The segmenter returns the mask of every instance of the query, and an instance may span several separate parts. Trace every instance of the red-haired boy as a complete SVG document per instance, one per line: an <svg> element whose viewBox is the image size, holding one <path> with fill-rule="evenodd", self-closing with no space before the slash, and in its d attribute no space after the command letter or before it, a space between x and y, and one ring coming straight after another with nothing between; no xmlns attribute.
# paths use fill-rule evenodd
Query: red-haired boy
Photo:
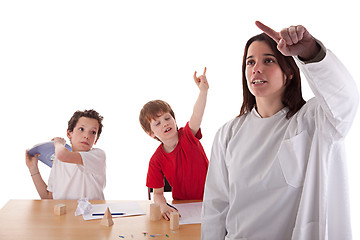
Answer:
<svg viewBox="0 0 360 240"><path fill-rule="evenodd" d="M169 104L160 100L151 101L145 104L140 113L139 121L142 127L147 134L162 142L151 158L149 164L146 186L154 189L154 202L159 203L162 215L168 221L171 214L169 213L177 210L168 205L163 194L164 190L164 175L172 188L172 193L173 199L202 200L208 165L209 163L203 148L199 140L202 138L200 127L204 111L206 104L207 94L209 86L205 75L206 67L202 76L197 77L195 71L194 78L195 82L200 90L198 98L194 106L193 113L189 121L185 127L178 129L176 124L175 115Z"/></svg>

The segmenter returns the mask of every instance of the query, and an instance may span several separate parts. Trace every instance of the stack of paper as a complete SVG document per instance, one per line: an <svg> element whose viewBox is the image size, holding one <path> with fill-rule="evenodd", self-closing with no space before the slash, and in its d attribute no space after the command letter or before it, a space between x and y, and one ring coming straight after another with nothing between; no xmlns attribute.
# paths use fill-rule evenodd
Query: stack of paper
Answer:
<svg viewBox="0 0 360 240"><path fill-rule="evenodd" d="M202 202L197 202L195 203L175 204L172 205L179 211L179 212L181 216L179 223L180 225L189 224L194 224L201 223L201 216Z"/></svg>

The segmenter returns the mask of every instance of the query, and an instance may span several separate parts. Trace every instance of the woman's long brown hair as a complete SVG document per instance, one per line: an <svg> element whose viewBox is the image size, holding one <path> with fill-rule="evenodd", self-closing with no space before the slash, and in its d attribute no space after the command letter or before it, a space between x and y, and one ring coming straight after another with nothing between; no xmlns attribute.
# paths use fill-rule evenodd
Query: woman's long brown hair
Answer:
<svg viewBox="0 0 360 240"><path fill-rule="evenodd" d="M301 86L300 72L292 56L284 56L277 48L277 43L272 39L264 33L262 33L253 37L249 39L245 46L243 59L242 70L243 99L243 103L241 107L240 114L237 116L239 117L246 113L250 112L256 105L255 96L251 94L248 88L246 76L246 59L248 51L249 46L255 41L264 41L273 51L281 69L287 77L285 85L285 89L284 93L282 97L282 101L283 105L289 109L286 116L289 120L306 102L302 97Z"/></svg>

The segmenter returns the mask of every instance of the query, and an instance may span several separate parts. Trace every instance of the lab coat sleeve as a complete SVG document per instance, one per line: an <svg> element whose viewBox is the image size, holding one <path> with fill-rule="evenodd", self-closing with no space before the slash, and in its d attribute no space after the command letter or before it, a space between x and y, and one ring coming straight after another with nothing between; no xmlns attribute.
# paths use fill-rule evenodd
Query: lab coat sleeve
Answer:
<svg viewBox="0 0 360 240"><path fill-rule="evenodd" d="M326 53L324 59L318 62L310 63L306 64L295 57L298 66L308 80L309 85L313 92L317 103L319 103L321 113L318 111L316 115L320 116L324 115L327 120L333 127L334 131L329 131L332 139L337 140L346 136L346 135L349 130L355 116L358 104L358 98L359 98L356 85L353 79L345 67L331 51L327 49L319 42ZM320 120L318 123L323 124Z"/></svg>
<svg viewBox="0 0 360 240"><path fill-rule="evenodd" d="M322 46L326 54L321 61L306 64L295 58L300 69L307 79L315 97L309 100L299 112L298 121L301 130L305 129L311 136L311 146L303 188L292 239L319 239L323 240L342 239L351 239L351 225L349 221L350 217L347 183L346 163L344 154L343 141L350 128L355 116L358 105L358 94L356 84L344 66L333 53Z"/></svg>
<svg viewBox="0 0 360 240"><path fill-rule="evenodd" d="M215 137L212 149L212 153L205 185L202 213L201 236L201 240L217 240L224 239L227 233L226 228L226 219L229 206L229 191L228 170L225 162L227 130L225 126L218 131Z"/></svg>

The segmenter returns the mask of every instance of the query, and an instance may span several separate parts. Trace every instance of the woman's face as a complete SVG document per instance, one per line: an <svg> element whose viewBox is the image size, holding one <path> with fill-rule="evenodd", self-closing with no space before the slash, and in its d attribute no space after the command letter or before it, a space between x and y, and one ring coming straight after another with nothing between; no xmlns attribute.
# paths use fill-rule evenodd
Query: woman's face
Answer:
<svg viewBox="0 0 360 240"><path fill-rule="evenodd" d="M268 45L263 41L255 41L249 46L246 58L246 74L247 84L250 91L255 97L257 99L262 98L267 99L272 101L277 100L281 100L282 96L284 92L286 80L286 76L281 69L278 63L274 53Z"/></svg>

